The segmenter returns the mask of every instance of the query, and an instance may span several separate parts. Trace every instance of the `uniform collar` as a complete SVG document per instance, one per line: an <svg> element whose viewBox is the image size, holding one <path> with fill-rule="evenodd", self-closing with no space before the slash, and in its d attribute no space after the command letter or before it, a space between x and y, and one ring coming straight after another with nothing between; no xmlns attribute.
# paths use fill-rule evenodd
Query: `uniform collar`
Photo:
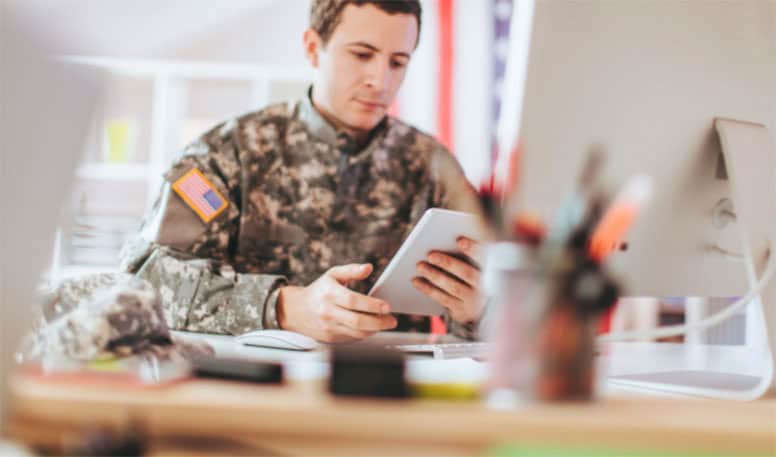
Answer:
<svg viewBox="0 0 776 457"><path fill-rule="evenodd" d="M299 119L306 124L310 132L326 143L334 145L340 150L351 156L356 155L360 152L368 149L371 150L374 144L382 132L386 130L389 118L386 116L370 133L367 141L363 148L359 148L355 140L351 135L344 131L336 129L329 121L325 119L312 103L312 86L310 86L306 92L299 105Z"/></svg>

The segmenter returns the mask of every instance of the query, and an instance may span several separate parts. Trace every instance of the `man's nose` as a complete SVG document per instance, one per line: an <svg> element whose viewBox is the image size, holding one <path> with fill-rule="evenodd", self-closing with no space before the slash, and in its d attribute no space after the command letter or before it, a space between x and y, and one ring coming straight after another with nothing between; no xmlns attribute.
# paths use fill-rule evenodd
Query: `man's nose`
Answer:
<svg viewBox="0 0 776 457"><path fill-rule="evenodd" d="M390 67L388 62L382 59L374 59L374 61L370 63L366 77L366 83L369 88L381 91L385 90L388 86L391 78L390 71Z"/></svg>

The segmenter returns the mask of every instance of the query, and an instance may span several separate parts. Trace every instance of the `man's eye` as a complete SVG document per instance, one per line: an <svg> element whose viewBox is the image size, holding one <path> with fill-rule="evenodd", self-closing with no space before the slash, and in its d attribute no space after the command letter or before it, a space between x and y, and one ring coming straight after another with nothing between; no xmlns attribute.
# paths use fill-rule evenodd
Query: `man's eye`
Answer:
<svg viewBox="0 0 776 457"><path fill-rule="evenodd" d="M406 66L406 62L402 61L394 60L392 61L391 62L391 66L394 68L398 69L402 68Z"/></svg>
<svg viewBox="0 0 776 457"><path fill-rule="evenodd" d="M357 59L362 60L368 60L371 56L371 54L369 53L355 52L356 53L352 53L356 56Z"/></svg>

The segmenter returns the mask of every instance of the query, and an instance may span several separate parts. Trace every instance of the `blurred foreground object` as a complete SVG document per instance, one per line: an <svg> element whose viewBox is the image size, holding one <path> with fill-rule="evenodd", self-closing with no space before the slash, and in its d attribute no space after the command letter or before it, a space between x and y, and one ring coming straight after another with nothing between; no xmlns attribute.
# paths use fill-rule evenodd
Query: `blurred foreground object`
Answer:
<svg viewBox="0 0 776 457"><path fill-rule="evenodd" d="M537 229L538 223L525 224L525 217L520 216L512 223L506 222L500 196L483 194L484 207L499 216L489 222L502 225L491 230L499 239L487 246L483 282L483 287L493 307L486 322L488 337L495 346L488 386L490 405L497 408L509 408L521 403L537 400L587 400L593 397L596 383L594 370L595 338L600 316L614 305L620 293L620 285L602 266L605 256L602 249L591 250L591 242L596 239L602 219L605 223L612 210L605 213L606 193L600 189L598 173L604 153L594 146L580 174L578 187L561 208L546 236ZM627 222L616 225L616 230L605 224L607 243L623 235L638 214L633 209ZM623 203L619 197L612 207L618 209Z"/></svg>
<svg viewBox="0 0 776 457"><path fill-rule="evenodd" d="M329 383L329 390L332 394L342 396L362 396L404 398L409 396L409 391L405 378L405 360L403 352L363 343L346 345L334 345L331 357L331 373Z"/></svg>
<svg viewBox="0 0 776 457"><path fill-rule="evenodd" d="M19 1L4 1L0 7L2 26L0 30L0 128L0 191L6 198L1 199L0 246L0 359L0 426L5 427L7 380L12 368L12 355L22 335L28 331L35 302L33 291L51 254L55 229L76 161L81 149L97 94L96 75L89 75L77 68L57 62L51 58L68 48L68 35L55 35L46 24L42 24L25 8L30 3Z"/></svg>

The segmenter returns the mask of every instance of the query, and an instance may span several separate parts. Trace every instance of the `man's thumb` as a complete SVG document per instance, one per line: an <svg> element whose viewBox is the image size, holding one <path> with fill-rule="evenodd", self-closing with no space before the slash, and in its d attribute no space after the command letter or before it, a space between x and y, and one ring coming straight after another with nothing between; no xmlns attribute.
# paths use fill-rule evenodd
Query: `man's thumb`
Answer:
<svg viewBox="0 0 776 457"><path fill-rule="evenodd" d="M367 278L371 273L373 269L372 264L351 264L347 265L343 265L330 268L327 272L328 275L343 284L355 280L362 280Z"/></svg>

